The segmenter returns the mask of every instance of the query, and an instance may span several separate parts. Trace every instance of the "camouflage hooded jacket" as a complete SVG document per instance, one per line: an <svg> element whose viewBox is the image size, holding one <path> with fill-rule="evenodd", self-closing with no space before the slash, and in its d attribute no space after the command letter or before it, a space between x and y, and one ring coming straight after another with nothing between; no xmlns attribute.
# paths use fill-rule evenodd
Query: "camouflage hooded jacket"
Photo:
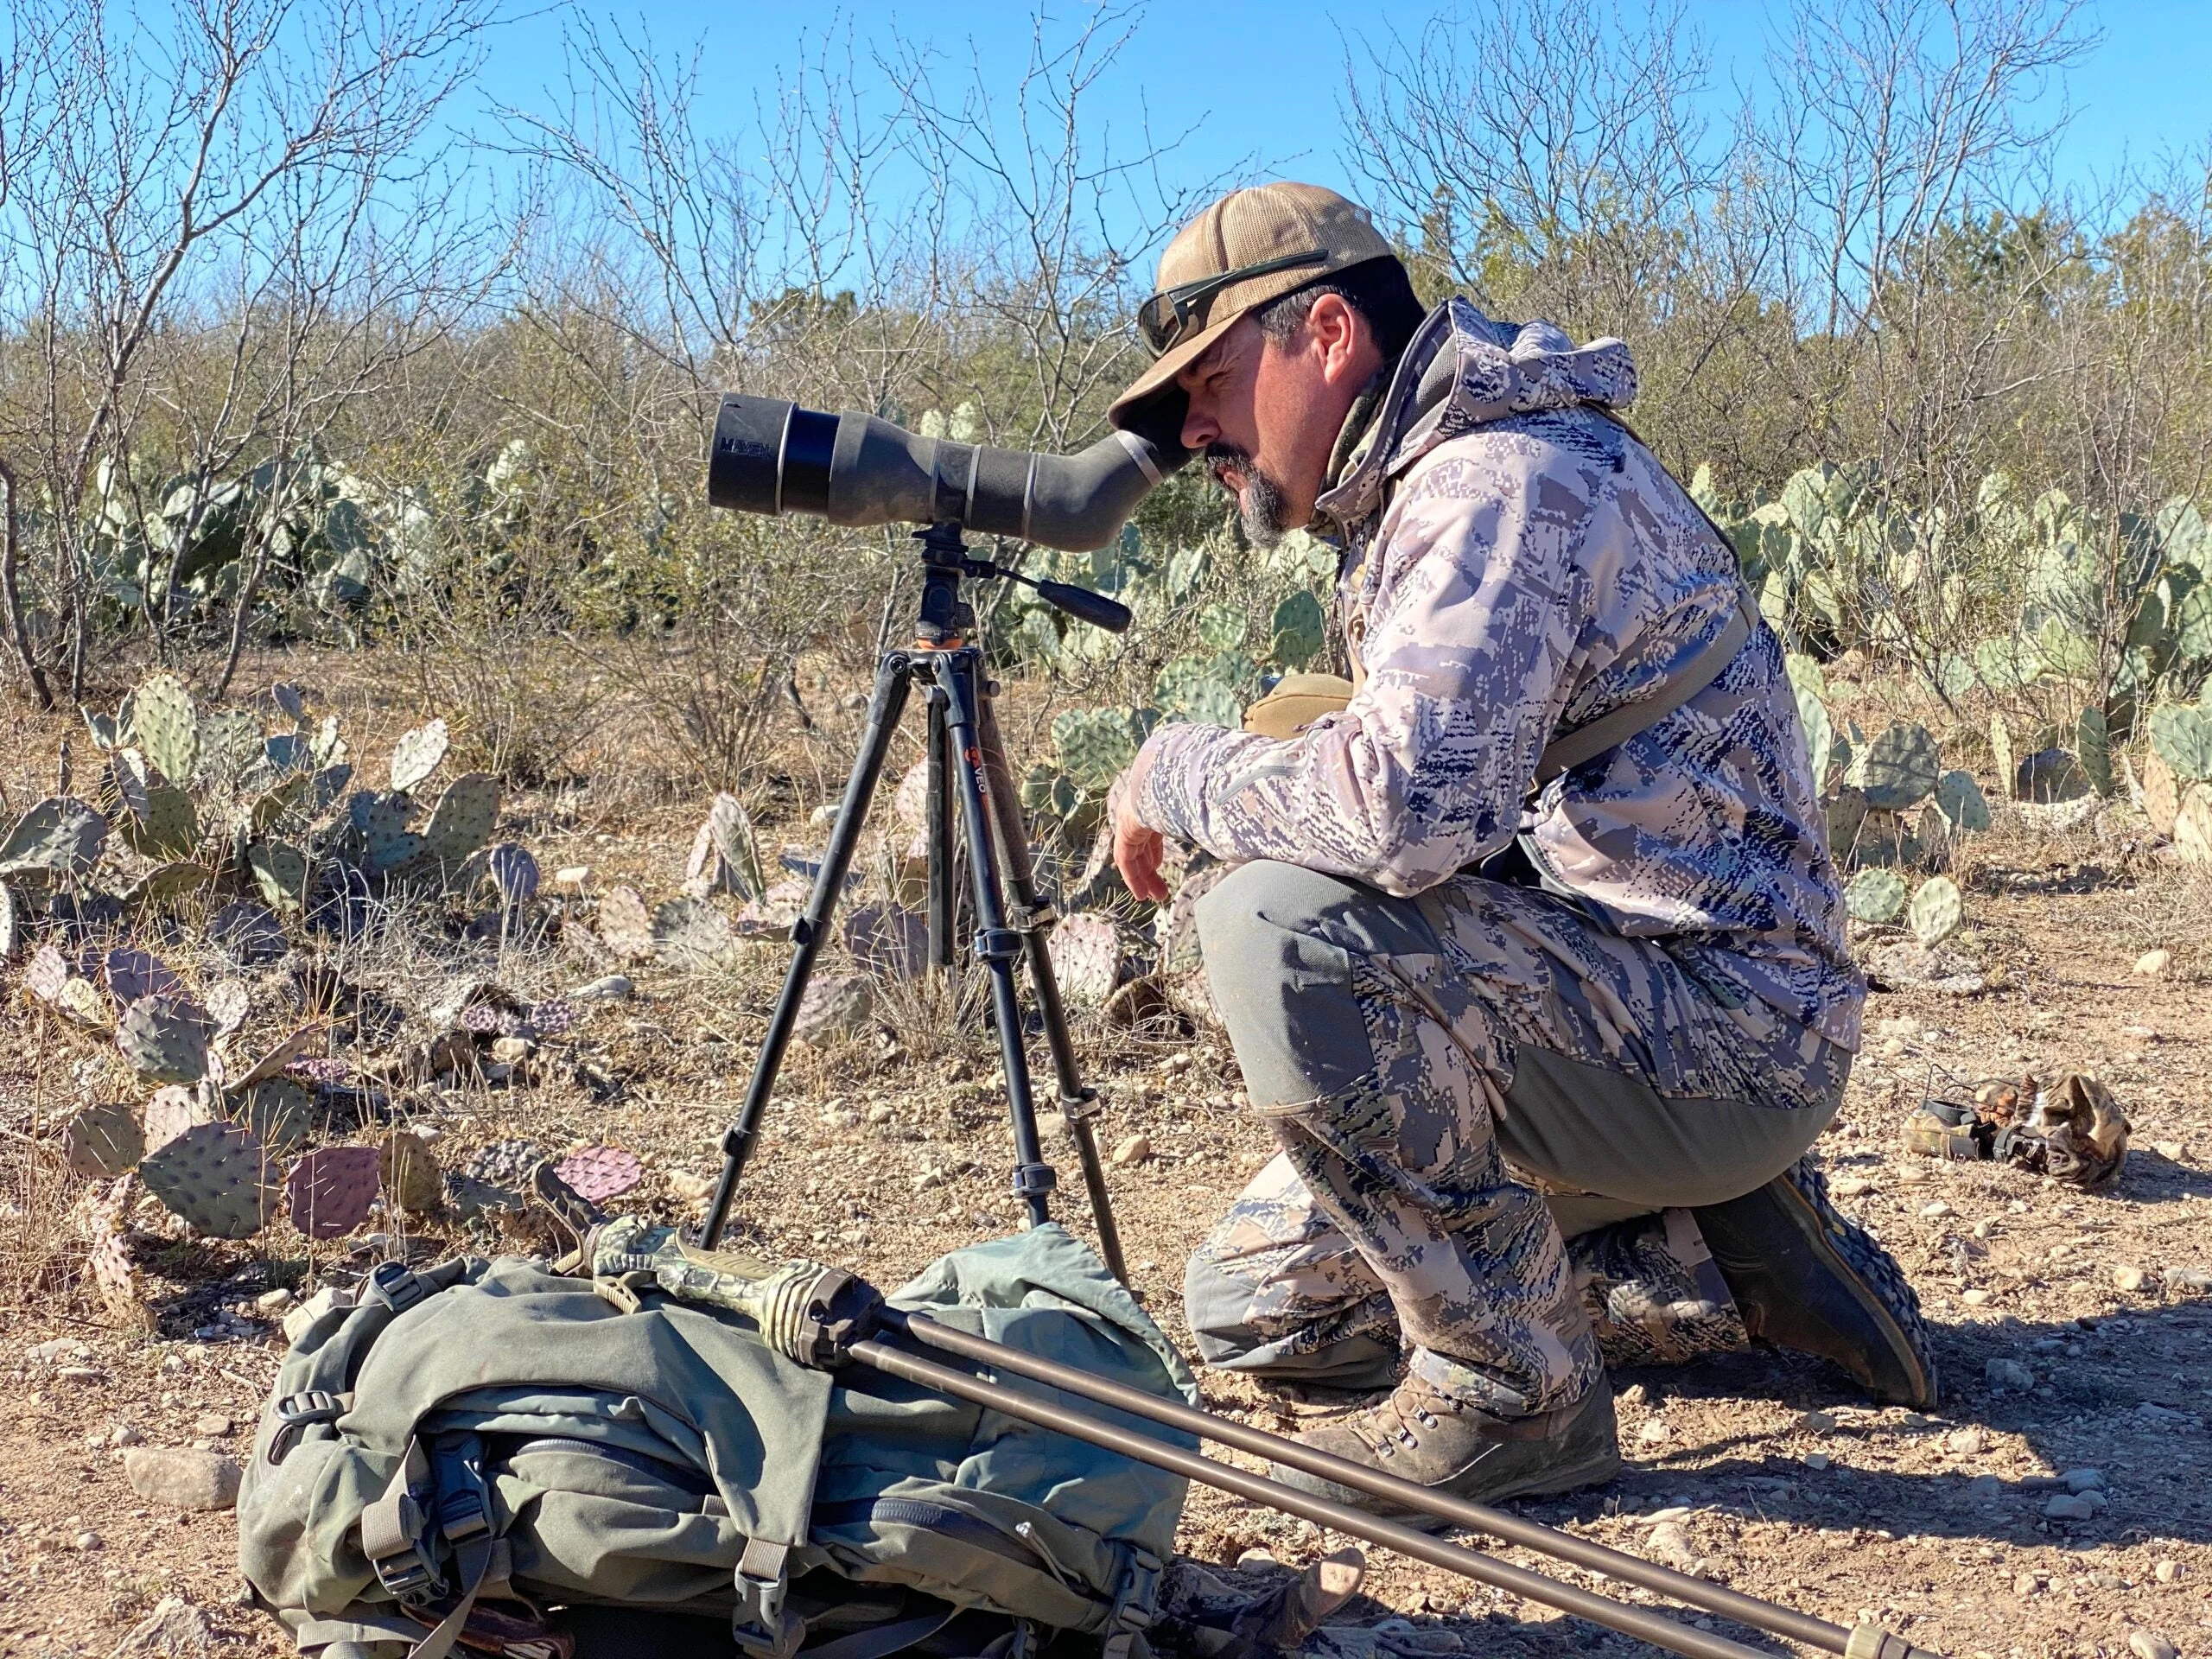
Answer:
<svg viewBox="0 0 2212 1659"><path fill-rule="evenodd" d="M1502 325L1457 298L1428 316L1395 369L1363 437L1317 506L1347 544L1338 605L1365 676L1350 705L1288 741L1189 722L1155 730L1133 775L1132 810L1149 827L1230 860L1274 859L1351 878L1398 896L1421 893L1502 849L1524 827L1543 874L1620 935L1656 940L1726 1003L1759 997L1843 1047L1856 1049L1864 984L1845 950L1840 884L1778 642L1762 626L1713 683L1647 730L1556 779L1529 799L1539 757L1554 731L1649 696L1722 630L1738 601L1734 555L1650 452L1602 411L1631 400L1636 372L1624 344L1604 339L1580 351L1552 324Z"/></svg>

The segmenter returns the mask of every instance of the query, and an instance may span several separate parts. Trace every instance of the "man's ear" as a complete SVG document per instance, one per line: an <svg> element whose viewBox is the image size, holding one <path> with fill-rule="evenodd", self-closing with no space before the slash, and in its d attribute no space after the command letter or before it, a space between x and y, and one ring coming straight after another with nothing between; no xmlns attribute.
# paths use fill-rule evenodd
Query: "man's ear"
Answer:
<svg viewBox="0 0 2212 1659"><path fill-rule="evenodd" d="M1313 344L1320 353L1325 377L1333 382L1349 375L1359 354L1365 325L1359 315L1338 294L1324 294L1317 299L1308 315L1307 327Z"/></svg>

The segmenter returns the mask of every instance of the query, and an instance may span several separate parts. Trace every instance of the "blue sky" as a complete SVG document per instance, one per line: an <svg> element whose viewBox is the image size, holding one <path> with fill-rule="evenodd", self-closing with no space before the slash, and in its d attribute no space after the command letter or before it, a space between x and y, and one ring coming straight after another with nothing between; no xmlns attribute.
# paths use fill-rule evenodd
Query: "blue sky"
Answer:
<svg viewBox="0 0 2212 1659"><path fill-rule="evenodd" d="M1156 132L1199 124L1184 155L1191 175L1208 175L1248 155L1265 171L1350 188L1338 138L1344 35L1379 36L1393 24L1414 31L1433 6L1339 0L1154 0L1098 101L1115 129L1133 137L1147 108ZM2065 182L2081 184L2110 175L2129 161L2139 166L2199 149L2212 136L2212 0L2107 0L2084 15L2104 38L2054 92L2075 112L2059 157ZM630 23L643 17L658 47L671 54L702 39L706 86L728 105L733 131L796 60L803 30L818 33L832 16L850 25L861 48L894 23L908 38L929 42L952 69L975 54L989 85L1018 74L1028 40L1031 5L1023 0L905 4L862 0L836 8L748 3L747 0L653 0L642 6L591 8L597 15ZM487 91L502 102L534 105L562 76L558 29L541 17L505 30L489 68ZM1764 47L1769 11L1762 0L1688 0L1689 19L1710 41L1719 79L1750 76ZM1071 1L1058 8L1064 17L1078 14Z"/></svg>

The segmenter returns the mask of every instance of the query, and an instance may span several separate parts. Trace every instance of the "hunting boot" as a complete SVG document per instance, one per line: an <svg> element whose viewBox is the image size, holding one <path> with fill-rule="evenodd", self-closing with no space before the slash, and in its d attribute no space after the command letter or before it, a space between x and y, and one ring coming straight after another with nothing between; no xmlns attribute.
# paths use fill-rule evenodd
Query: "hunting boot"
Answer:
<svg viewBox="0 0 2212 1659"><path fill-rule="evenodd" d="M1519 1496L1557 1493L1609 1481L1621 1466L1611 1387L1603 1375L1578 1402L1548 1413L1513 1420L1496 1416L1467 1402L1446 1396L1419 1376L1409 1375L1382 1403L1298 1434L1300 1444L1378 1470L1448 1496L1490 1504ZM1270 1478L1305 1491L1390 1518L1442 1527L1449 1522L1280 1464L1270 1466Z"/></svg>
<svg viewBox="0 0 2212 1659"><path fill-rule="evenodd" d="M1938 1397L1937 1370L1916 1295L1896 1260L1866 1231L1834 1210L1821 1178L1808 1159L1748 1195L1691 1211L1752 1338L1830 1360L1849 1372L1879 1402L1928 1408Z"/></svg>

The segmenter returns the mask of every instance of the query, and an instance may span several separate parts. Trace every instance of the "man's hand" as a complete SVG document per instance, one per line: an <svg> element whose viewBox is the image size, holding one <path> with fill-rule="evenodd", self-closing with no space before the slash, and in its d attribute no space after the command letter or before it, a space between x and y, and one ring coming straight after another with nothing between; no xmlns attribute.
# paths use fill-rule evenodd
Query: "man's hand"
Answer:
<svg viewBox="0 0 2212 1659"><path fill-rule="evenodd" d="M1116 779L1109 793L1107 810L1113 829L1115 863L1134 898L1165 903L1170 895L1160 872L1164 855L1164 837L1142 824L1135 813L1133 801L1148 761L1147 753L1141 751L1137 760Z"/></svg>

